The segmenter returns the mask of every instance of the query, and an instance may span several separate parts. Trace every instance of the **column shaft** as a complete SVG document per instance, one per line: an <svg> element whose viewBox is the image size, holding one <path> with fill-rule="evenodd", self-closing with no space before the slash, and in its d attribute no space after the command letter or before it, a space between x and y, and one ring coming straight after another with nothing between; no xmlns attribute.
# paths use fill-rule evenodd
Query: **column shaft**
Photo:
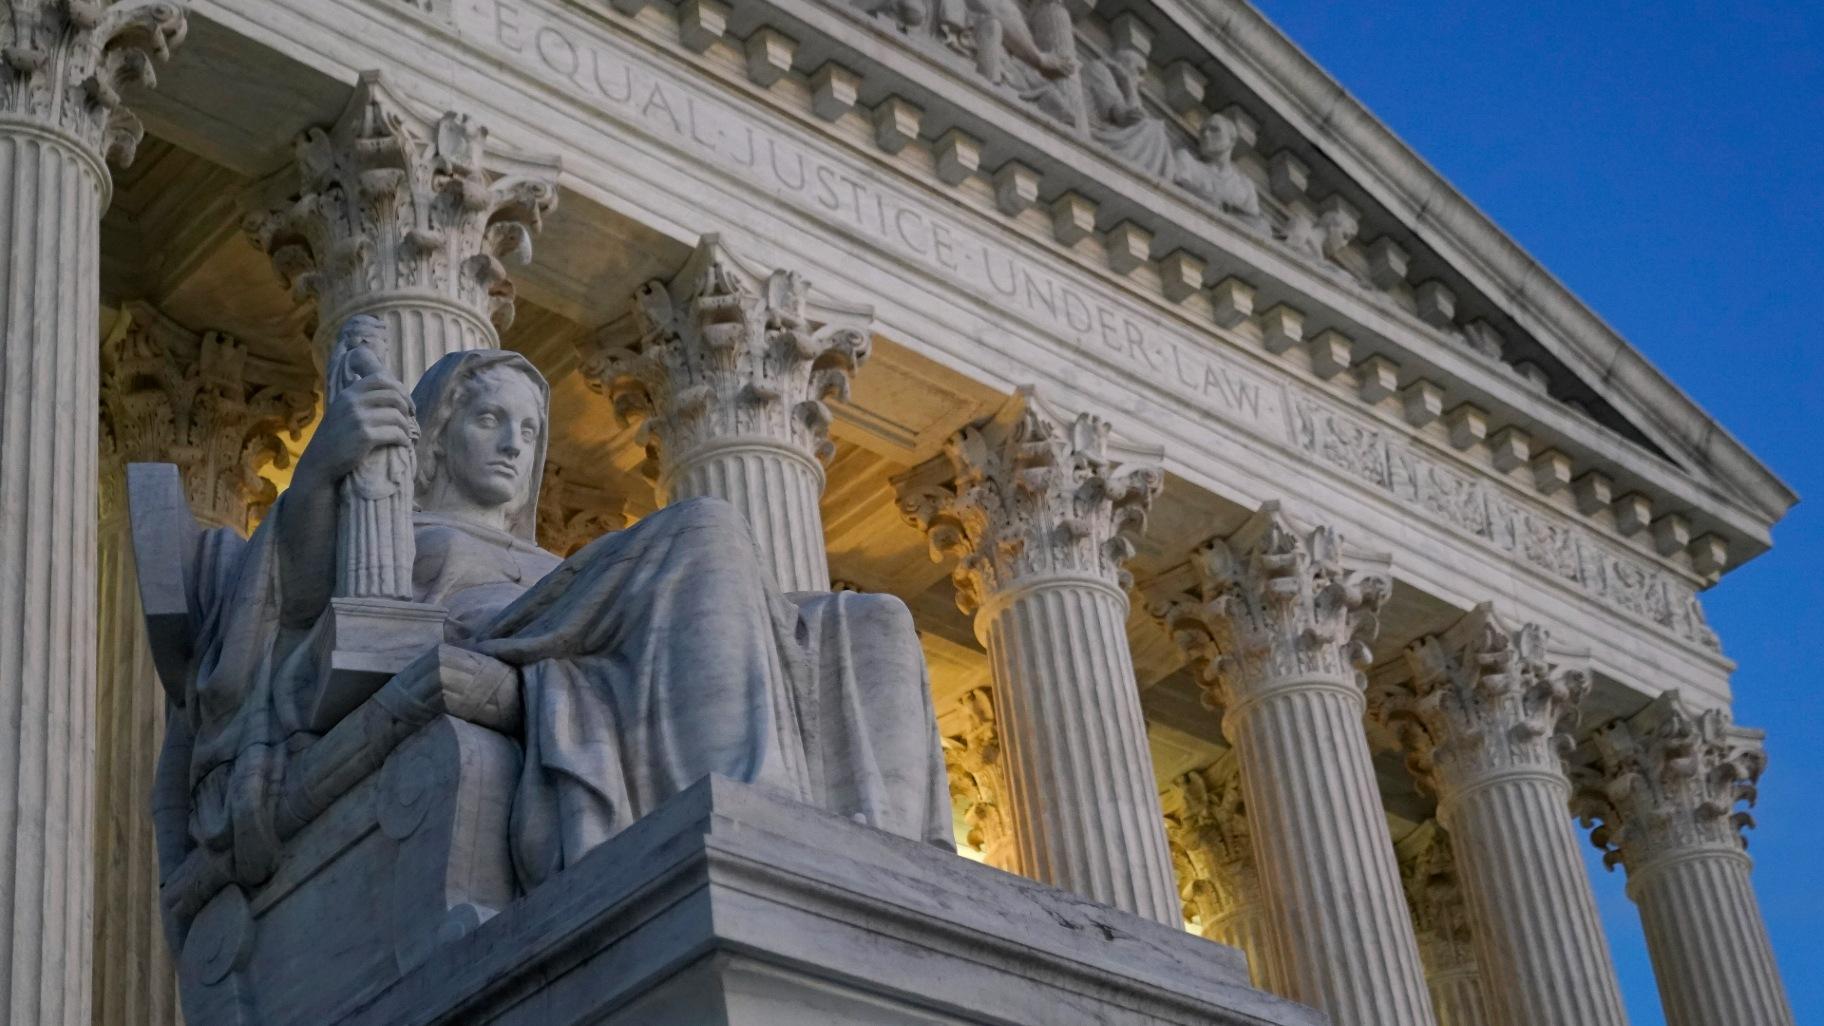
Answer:
<svg viewBox="0 0 1824 1026"><path fill-rule="evenodd" d="M0 561L6 586L0 589L0 917L0 1018L18 1024L86 1025L90 1014L93 816L97 471L99 221L107 182L98 158L44 130L8 119L0 122L0 322L5 328L0 355Z"/></svg>
<svg viewBox="0 0 1824 1026"><path fill-rule="evenodd" d="M1478 971L1473 967L1431 973L1427 978L1438 1026L1486 1026L1488 1019L1485 1001Z"/></svg>
<svg viewBox="0 0 1824 1026"><path fill-rule="evenodd" d="M742 513L753 532L762 558L783 592L829 591L830 579L820 506L825 480L822 465L794 446L757 439L708 443L668 466L657 481L661 500L665 504L702 496L716 496L729 502Z"/></svg>
<svg viewBox="0 0 1824 1026"><path fill-rule="evenodd" d="M1632 875L1628 889L1638 904L1668 1026L1705 1026L1726 1023L1730 1026L1793 1026L1794 1019L1776 965L1759 906L1749 879L1750 860L1739 851L1713 851L1669 859Z"/></svg>
<svg viewBox="0 0 1824 1026"><path fill-rule="evenodd" d="M1478 965L1485 968L1491 1026L1536 1026L1545 1022L1584 1026L1623 1026L1626 1021L1613 966L1568 813L1569 787L1560 773L1555 781L1549 771L1521 771L1485 780L1440 802L1439 818L1453 838L1457 865L1469 906Z"/></svg>
<svg viewBox="0 0 1824 1026"><path fill-rule="evenodd" d="M1259 699L1228 712L1225 723L1239 757L1259 871L1274 939L1264 976L1269 989L1327 1011L1338 1026L1389 1026L1432 1023L1432 1014L1362 725L1363 701L1358 689L1340 682L1320 681L1276 687Z"/></svg>
<svg viewBox="0 0 1824 1026"><path fill-rule="evenodd" d="M96 728L99 754L97 807L98 816L94 983L96 1026L177 1026L181 1021L175 970L159 912L157 851L150 813L151 784L163 739L166 701L150 657L139 599L128 520L119 513L102 525L99 552L100 665Z"/></svg>
<svg viewBox="0 0 1824 1026"><path fill-rule="evenodd" d="M1061 580L1022 587L979 613L978 625L984 623L1007 767L1007 785L1016 831L1016 872L1106 904L1169 924L1179 924L1181 915L1125 629L1127 600L1116 588L1097 580Z"/></svg>
<svg viewBox="0 0 1824 1026"><path fill-rule="evenodd" d="M1202 933L1206 938L1241 950L1246 957L1252 980L1257 987L1266 988L1265 973L1270 957L1271 932L1269 928L1265 903L1261 901L1237 906L1216 918Z"/></svg>
<svg viewBox="0 0 1824 1026"><path fill-rule="evenodd" d="M430 366L445 355L478 349L499 349L499 334L492 323L472 311L434 296L383 295L356 302L329 316L319 328L318 351L328 353L337 331L350 316L368 314L380 317L386 323L394 365L390 370L410 388Z"/></svg>

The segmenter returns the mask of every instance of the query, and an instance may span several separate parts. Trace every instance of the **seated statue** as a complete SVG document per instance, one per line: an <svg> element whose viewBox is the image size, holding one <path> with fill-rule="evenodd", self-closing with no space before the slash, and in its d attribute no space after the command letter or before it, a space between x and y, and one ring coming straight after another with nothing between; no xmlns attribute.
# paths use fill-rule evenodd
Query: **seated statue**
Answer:
<svg viewBox="0 0 1824 1026"><path fill-rule="evenodd" d="M1224 114L1216 113L1207 118L1199 132L1195 155L1183 155L1178 164L1178 184L1207 202L1236 215L1255 228L1264 228L1266 223L1261 212L1258 192L1253 181L1234 164L1234 152L1240 140L1240 134L1234 122Z"/></svg>
<svg viewBox="0 0 1824 1026"><path fill-rule="evenodd" d="M168 925L178 946L199 910L225 889L250 893L284 873L290 842L385 764L434 717L505 738L501 793L476 800L505 807L502 864L510 847L512 894L534 888L709 773L756 785L895 834L949 848L952 844L947 782L919 645L905 606L892 597L852 593L783 596L762 566L746 523L728 503L702 498L667 507L562 559L537 546L532 530L548 436L546 381L515 352L483 350L448 355L429 368L410 395L384 371L343 376L285 494L249 540L222 531L201 535L182 557L193 632L181 661L159 661L173 707L155 800ZM369 643L346 614L361 603L403 623L431 620L432 638L351 697L341 648ZM397 534L358 522L378 556L352 558L348 518L383 518L394 485L415 497ZM387 560L404 561L396 595L353 601L344 588ZM374 318L352 319L344 341L384 332ZM145 509L133 510L142 574L156 574L140 536ZM164 636L147 602L156 651ZM332 845L309 857L341 857Z"/></svg>
<svg viewBox="0 0 1824 1026"><path fill-rule="evenodd" d="M1180 157L1176 144L1165 122L1147 110L1139 91L1145 75L1145 56L1137 50L1125 46L1106 59L1091 61L1084 66L1083 74L1090 131L1093 138L1139 169L1161 180L1173 180Z"/></svg>

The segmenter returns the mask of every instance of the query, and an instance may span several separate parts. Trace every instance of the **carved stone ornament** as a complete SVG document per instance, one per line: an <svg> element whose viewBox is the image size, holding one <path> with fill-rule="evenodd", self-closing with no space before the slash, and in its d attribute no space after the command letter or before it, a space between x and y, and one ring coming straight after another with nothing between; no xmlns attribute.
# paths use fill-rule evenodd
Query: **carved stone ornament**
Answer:
<svg viewBox="0 0 1824 1026"><path fill-rule="evenodd" d="M266 466L287 467L291 458L285 439L295 443L315 414L317 394L306 382L259 381L249 370L248 352L239 341L214 331L195 335L147 308L137 308L128 323L103 344L100 417L101 519L125 514L126 463L165 462L177 464L193 509L202 520L246 533L278 495L273 484L260 475Z"/></svg>
<svg viewBox="0 0 1824 1026"><path fill-rule="evenodd" d="M573 467L554 458L547 458L539 494L537 517L538 542L543 548L567 558L589 542L602 535L626 527L627 523L618 503L610 505L608 496L599 490L587 486Z"/></svg>
<svg viewBox="0 0 1824 1026"><path fill-rule="evenodd" d="M1423 786L1443 796L1486 775L1516 770L1563 774L1563 759L1574 745L1570 732L1591 682L1586 670L1553 665L1547 653L1548 633L1536 623L1513 628L1498 617L1491 603L1481 603L1443 633L1422 638L1406 650L1411 681L1377 684L1370 696L1369 713L1402 741L1409 769Z"/></svg>
<svg viewBox="0 0 1824 1026"><path fill-rule="evenodd" d="M1365 686L1362 672L1372 658L1368 644L1379 631L1378 610L1391 592L1391 579L1383 570L1357 571L1345 567L1342 538L1327 526L1301 531L1275 502L1268 502L1235 533L1202 546L1191 557L1198 584L1194 592L1156 605L1154 611L1199 670L1204 684L1206 705L1232 708L1260 689L1281 681L1325 677Z"/></svg>
<svg viewBox="0 0 1824 1026"><path fill-rule="evenodd" d="M60 131L80 141L88 153L123 167L131 163L144 132L140 120L122 104L121 89L134 85L150 87L155 83L153 60L164 61L187 34L184 5L170 0L134 0L110 5L98 0L13 0L0 24L0 119L19 119ZM100 175L104 190L108 176Z"/></svg>
<svg viewBox="0 0 1824 1026"><path fill-rule="evenodd" d="M1750 809L1757 798L1757 783L1766 763L1760 732L1737 727L1724 709L1691 710L1674 692L1667 692L1640 714L1597 731L1589 743L1593 758L1578 770L1574 807L1587 827L1593 825L1592 838L1610 868L1622 862L1632 874L1666 856L1701 849L1744 851L1748 846L1742 830L1755 824Z"/></svg>
<svg viewBox="0 0 1824 1026"><path fill-rule="evenodd" d="M1450 837L1435 820L1429 820L1398 843L1402 881L1412 915L1423 961L1431 973L1473 967L1476 962L1468 910L1455 864Z"/></svg>
<svg viewBox="0 0 1824 1026"><path fill-rule="evenodd" d="M1156 454L1132 450L1126 455L1146 462L1126 462L1111 448L1109 423L1086 412L1071 418L1044 405L1032 386L1021 386L993 417L962 429L948 440L942 455L894 479L902 516L927 536L932 560L959 559L953 574L959 609L972 614L998 592L1022 582L1055 575L1093 578L1124 590L1133 583L1124 565L1135 553L1152 502L1164 485Z"/></svg>
<svg viewBox="0 0 1824 1026"><path fill-rule="evenodd" d="M1005 867L1006 849L1012 839L1012 827L1004 804L1007 794L1005 772L1001 763L1001 745L991 686L982 686L969 691L960 700L963 713L961 731L942 737L953 807L966 832L960 843L981 853L989 864Z"/></svg>
<svg viewBox="0 0 1824 1026"><path fill-rule="evenodd" d="M641 423L639 438L648 454L645 473L657 478L662 460L681 461L709 441L751 439L786 444L823 463L835 453L828 432L834 417L827 402L847 400L851 378L871 352L870 311L812 303L810 284L796 272L778 269L763 277L744 267L713 234L705 235L685 267L668 283L652 280L637 291L633 317L606 326L583 353L582 376L593 390L608 397L622 423Z"/></svg>
<svg viewBox="0 0 1824 1026"><path fill-rule="evenodd" d="M1238 765L1232 756L1226 756L1207 767L1182 774L1173 783L1180 806L1167 814L1166 827L1178 872L1187 918L1194 916L1205 929L1220 918L1258 901L1260 894Z"/></svg>
<svg viewBox="0 0 1824 1026"><path fill-rule="evenodd" d="M377 71L362 73L346 110L333 126L306 130L295 143L297 185L286 203L248 219L245 227L299 302L314 302L323 323L338 324L365 301L396 292L451 303L503 331L513 319L515 291L502 262L509 257L525 264L531 257L531 235L556 203L556 164L491 153L486 129L454 111L431 118L395 92Z"/></svg>

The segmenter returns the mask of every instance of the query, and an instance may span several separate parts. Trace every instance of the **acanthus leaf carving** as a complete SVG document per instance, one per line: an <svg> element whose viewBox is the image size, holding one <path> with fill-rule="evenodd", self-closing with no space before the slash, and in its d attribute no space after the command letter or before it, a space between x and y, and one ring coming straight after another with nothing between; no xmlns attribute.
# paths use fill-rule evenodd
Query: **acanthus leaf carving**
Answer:
<svg viewBox="0 0 1824 1026"><path fill-rule="evenodd" d="M959 609L973 614L995 594L1022 581L1054 575L1090 577L1126 591L1133 581L1124 564L1136 553L1152 502L1163 486L1163 471L1149 453L1138 462L1124 462L1111 452L1109 423L1088 413L1070 417L1047 408L1031 386L1024 386L992 417L961 429L947 441L944 453L894 479L903 518L927 536L933 561L958 560L953 575Z"/></svg>
<svg viewBox="0 0 1824 1026"><path fill-rule="evenodd" d="M1536 623L1512 627L1499 617L1490 603L1481 603L1441 633L1420 638L1405 651L1411 679L1377 684L1370 694L1369 715L1402 741L1409 769L1423 786L1442 797L1488 775L1511 770L1530 770L1562 775L1580 705L1591 688L1587 670L1554 664L1549 656L1547 631Z"/></svg>
<svg viewBox="0 0 1824 1026"><path fill-rule="evenodd" d="M1261 901L1260 888L1237 761L1230 755L1206 767L1181 774L1171 785L1177 794L1176 808L1166 815L1167 836L1173 851L1187 918L1195 918L1208 937L1214 923Z"/></svg>
<svg viewBox="0 0 1824 1026"><path fill-rule="evenodd" d="M1456 867L1450 836L1435 820L1428 821L1398 843L1401 875L1424 963L1433 974L1474 967L1476 962L1467 905Z"/></svg>
<svg viewBox="0 0 1824 1026"><path fill-rule="evenodd" d="M682 270L670 282L649 281L636 292L633 314L602 329L583 349L582 375L592 390L609 398L621 423L637 423L649 456L644 471L656 478L666 461L684 461L709 442L761 438L790 447L823 464L835 453L829 430L835 418L829 404L848 400L851 378L871 354L870 313L860 308L812 307L810 284L797 272L780 269L763 277L744 268L714 234L705 236Z"/></svg>
<svg viewBox="0 0 1824 1026"><path fill-rule="evenodd" d="M14 0L6 17L0 19L0 112L33 120L78 138L98 160L105 159L121 167L131 164L144 130L137 116L123 105L122 88L155 85L155 62L163 62L184 39L188 29L184 6L173 0L135 0L109 5L93 0Z"/></svg>
<svg viewBox="0 0 1824 1026"><path fill-rule="evenodd" d="M304 382L259 382L249 373L247 348L239 341L216 332L194 335L145 307L134 309L131 322L102 346L100 463L102 469L101 514L104 520L125 513L125 465L132 462L168 462L177 465L195 513L206 521L245 532L251 529L277 496L276 487L261 474L266 467L287 468L292 449L316 413L317 397L313 388Z"/></svg>
<svg viewBox="0 0 1824 1026"><path fill-rule="evenodd" d="M555 458L547 457L539 490L536 527L539 544L549 551L566 558L596 538L625 527L627 518L618 507L611 509L600 492L585 485L573 464Z"/></svg>
<svg viewBox="0 0 1824 1026"><path fill-rule="evenodd" d="M462 113L450 112L432 118L395 93L378 72L362 73L347 108L332 126L304 131L294 145L296 185L288 202L248 217L245 228L298 301L314 303L324 323L338 323L361 302L394 292L451 303L501 331L513 320L515 293L503 261L528 262L532 237L556 203L556 164L491 154L487 130Z"/></svg>
<svg viewBox="0 0 1824 1026"><path fill-rule="evenodd" d="M942 739L953 806L966 831L959 844L980 853L986 863L1004 868L1011 864L1008 848L1013 838L1011 821L1005 805L1007 793L1005 772L1001 763L1002 749L991 686L986 685L970 690L959 699L962 715L961 729L945 734Z"/></svg>
<svg viewBox="0 0 1824 1026"><path fill-rule="evenodd" d="M1736 727L1723 709L1692 710L1675 692L1667 692L1635 717L1602 727L1589 740L1590 757L1577 768L1573 805L1610 868L1624 863L1632 874L1668 855L1703 849L1742 851L1748 847L1743 831L1755 824L1751 813L1766 760L1759 732Z"/></svg>
<svg viewBox="0 0 1824 1026"><path fill-rule="evenodd" d="M1204 684L1206 704L1232 709L1259 691L1282 681L1326 677L1365 687L1363 671L1371 659L1369 643L1379 631L1378 611L1391 592L1391 578L1383 571L1360 572L1345 566L1342 538L1327 526L1301 531L1275 502L1268 502L1235 534L1210 541L1193 553L1192 564L1198 583L1193 592L1158 603L1153 610L1197 667Z"/></svg>

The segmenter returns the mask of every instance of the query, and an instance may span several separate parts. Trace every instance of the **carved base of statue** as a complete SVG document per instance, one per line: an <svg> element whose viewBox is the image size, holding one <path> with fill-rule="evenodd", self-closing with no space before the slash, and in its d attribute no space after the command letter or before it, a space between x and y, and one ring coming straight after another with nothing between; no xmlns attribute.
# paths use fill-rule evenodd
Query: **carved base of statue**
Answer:
<svg viewBox="0 0 1824 1026"><path fill-rule="evenodd" d="M459 909L446 920L443 942L419 966L385 980L317 978L296 988L315 1013L280 1007L262 1026L333 1022L349 1026L540 1026L587 1023L611 1026L802 1026L808 1023L884 1026L953 1024L1315 1026L1327 1020L1313 1010L1250 988L1240 952L777 796L767 790L711 776L668 801L563 873L557 885L534 892L477 927ZM434 801L417 829L444 836L448 804ZM393 795L381 792L381 819L404 818Z"/></svg>
<svg viewBox="0 0 1824 1026"><path fill-rule="evenodd" d="M320 677L308 716L309 730L324 733L380 689L385 682L444 638L447 611L440 606L411 601L379 598L332 597L317 624L313 645Z"/></svg>

